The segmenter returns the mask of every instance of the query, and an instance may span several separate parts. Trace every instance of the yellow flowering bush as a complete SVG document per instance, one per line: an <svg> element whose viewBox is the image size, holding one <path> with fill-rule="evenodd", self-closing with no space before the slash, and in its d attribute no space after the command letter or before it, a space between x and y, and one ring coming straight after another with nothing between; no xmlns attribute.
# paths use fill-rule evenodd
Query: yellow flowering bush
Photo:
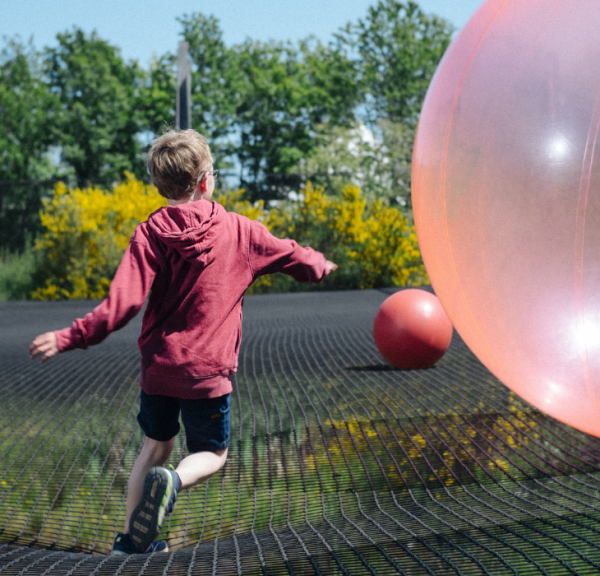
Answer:
<svg viewBox="0 0 600 576"><path fill-rule="evenodd" d="M414 226L403 212L380 199L366 200L357 186L346 186L340 196L327 196L322 188L315 188L309 183L302 193L303 199L299 202L285 202L267 212L261 207L263 211L258 217L275 236L292 238L302 245L308 245L324 253L328 258L339 265L339 269L318 285L300 284L282 274L260 278L250 289L249 293L320 289L353 289L376 288L388 286L417 286L429 283L419 250Z"/></svg>
<svg viewBox="0 0 600 576"><path fill-rule="evenodd" d="M252 205L244 199L243 190L215 193L214 198L227 209L264 223L273 234L282 238L291 238L322 252L340 268L318 285L299 284L284 274L261 277L249 289L248 293L256 293L319 289L374 288L388 286L416 286L429 283L421 258L413 225L399 209L388 205L382 200L366 201L358 187L346 186L341 196L327 196L322 189L308 184L299 202L285 201L267 210L262 200ZM45 230L34 246L38 264L34 274L33 300L101 298L106 296L112 278L136 225L167 202L153 186L148 186L128 175L125 180L107 191L96 187L69 189L63 184L57 185L51 198L46 201L40 217Z"/></svg>
<svg viewBox="0 0 600 576"><path fill-rule="evenodd" d="M265 216L264 202L260 200L253 205L248 201L244 199L244 190L242 189L236 191L220 192L216 192L212 198L222 205L228 212L234 212L243 215L252 220L259 220L264 222Z"/></svg>
<svg viewBox="0 0 600 576"><path fill-rule="evenodd" d="M45 200L40 219L46 231L35 241L34 250L38 264L34 272L34 290L30 296L36 300L44 300L102 298L107 295L110 283L136 225L147 218L149 214L166 204L166 200L160 196L155 188L138 181L130 174L125 180L108 191L97 187L69 189L61 182L55 187L52 197Z"/></svg>

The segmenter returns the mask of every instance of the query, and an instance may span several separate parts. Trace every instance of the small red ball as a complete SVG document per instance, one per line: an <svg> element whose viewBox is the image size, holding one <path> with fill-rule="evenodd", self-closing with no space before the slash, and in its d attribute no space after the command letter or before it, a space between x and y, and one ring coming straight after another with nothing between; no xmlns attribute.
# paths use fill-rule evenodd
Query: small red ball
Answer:
<svg viewBox="0 0 600 576"><path fill-rule="evenodd" d="M398 292L387 298L382 304L374 320L373 333L376 346L383 357L396 367L404 369L419 369L431 367L443 356L450 344L453 328L449 319L436 296L423 290L407 289Z"/></svg>

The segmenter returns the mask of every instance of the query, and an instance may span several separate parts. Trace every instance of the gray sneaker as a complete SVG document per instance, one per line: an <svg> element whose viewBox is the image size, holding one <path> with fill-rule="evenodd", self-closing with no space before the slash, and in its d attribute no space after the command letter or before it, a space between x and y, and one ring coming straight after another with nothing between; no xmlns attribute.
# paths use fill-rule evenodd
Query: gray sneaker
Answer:
<svg viewBox="0 0 600 576"><path fill-rule="evenodd" d="M177 499L177 492L173 475L175 473L163 467L152 467L146 476L144 483L142 499L132 514L129 525L129 532L133 548L139 553L146 551L160 531L166 514L172 513Z"/></svg>
<svg viewBox="0 0 600 576"><path fill-rule="evenodd" d="M140 553L133 547L130 536L129 534L118 533L115 539L111 553L113 555L128 555ZM164 552L168 552L168 546L165 540L154 540L144 552L145 553Z"/></svg>

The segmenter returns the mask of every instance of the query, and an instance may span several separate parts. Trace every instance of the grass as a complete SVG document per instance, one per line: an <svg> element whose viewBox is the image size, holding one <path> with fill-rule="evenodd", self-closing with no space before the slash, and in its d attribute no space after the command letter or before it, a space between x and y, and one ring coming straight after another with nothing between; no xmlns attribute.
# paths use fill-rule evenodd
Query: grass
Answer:
<svg viewBox="0 0 600 576"><path fill-rule="evenodd" d="M0 301L17 300L27 300L32 289L32 276L35 260L29 244L23 253L12 253L5 249L0 250Z"/></svg>
<svg viewBox="0 0 600 576"><path fill-rule="evenodd" d="M525 425L514 413L482 415L470 421L451 416L398 420L354 419L347 410L332 408L333 421L321 413L321 426L296 403L290 385L277 386L260 378L253 387L240 380L234 416L232 446L226 468L202 487L185 493L162 533L173 548L260 532L305 526L306 520L321 527L325 517L336 526L344 525L341 502L347 517L360 520L359 499L367 509L374 509L373 492L386 502L392 489L401 505L410 508L415 497L428 502L430 492L442 499L448 489L459 499L464 486L483 497L481 485L492 487L502 482L549 476L544 459L533 464L520 457L522 448L532 462L536 457L526 450L533 440L520 432ZM109 378L105 387L70 392L57 390L29 410L21 410L22 398L8 395L0 415L0 542L108 553L115 531L123 524L125 510L124 497L128 475L143 438L136 421L138 385L133 379ZM316 379L295 383L314 396L325 389ZM182 435L177 437L171 463L175 465L185 455ZM509 462L500 456L509 437L516 443ZM525 413L518 415L536 430L536 418ZM490 449L477 451L471 443L473 438ZM275 403L285 415L279 422ZM262 389L264 402L254 393ZM284 397L291 398L288 411Z"/></svg>

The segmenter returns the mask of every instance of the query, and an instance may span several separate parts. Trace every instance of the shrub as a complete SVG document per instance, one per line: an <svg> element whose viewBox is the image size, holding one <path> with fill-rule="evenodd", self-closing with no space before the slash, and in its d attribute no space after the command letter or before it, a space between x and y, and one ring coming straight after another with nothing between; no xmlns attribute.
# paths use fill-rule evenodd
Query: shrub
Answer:
<svg viewBox="0 0 600 576"><path fill-rule="evenodd" d="M282 274L261 277L249 288L248 293L259 293L324 289L354 289L427 284L428 280L421 258L413 225L405 214L380 199L366 200L356 186L346 186L340 196L328 197L322 189L309 185L302 191L301 202L285 201L267 210L262 200L252 205L245 198L242 190L214 194L216 198L226 209L263 222L272 233L281 238L288 237L322 252L340 268L318 285L301 284ZM38 264L33 275L34 287L32 298L40 300L96 298L106 297L112 278L136 225L166 203L153 186L147 186L130 176L110 191L94 187L72 190L61 184L57 185L51 198L46 201L40 217L45 231L35 244Z"/></svg>
<svg viewBox="0 0 600 576"><path fill-rule="evenodd" d="M300 284L281 274L260 278L250 289L248 293L275 292L301 290L377 288L391 286L417 286L429 283L419 250L414 226L401 210L388 204L384 199L366 200L357 186L345 186L340 196L327 196L322 188L315 188L309 183L303 192L301 201L281 203L276 208L264 213L260 218L275 236L293 238L302 245L308 245L324 253L327 258L339 264L339 269L317 285Z"/></svg>
<svg viewBox="0 0 600 576"><path fill-rule="evenodd" d="M114 186L112 190L104 190L97 187L69 189L61 182L56 186L50 199L45 201L41 214L41 222L46 231L35 241L34 251L37 255L38 264L33 275L34 290L31 295L34 300L44 300L102 298L106 296L113 276L136 225L147 218L150 213L166 204L166 200L160 196L153 186L147 186L128 174L126 180Z"/></svg>
<svg viewBox="0 0 600 576"><path fill-rule="evenodd" d="M0 301L13 300L25 300L29 295L32 286L32 274L34 266L34 258L29 245L23 253L12 253L5 249L0 251Z"/></svg>

